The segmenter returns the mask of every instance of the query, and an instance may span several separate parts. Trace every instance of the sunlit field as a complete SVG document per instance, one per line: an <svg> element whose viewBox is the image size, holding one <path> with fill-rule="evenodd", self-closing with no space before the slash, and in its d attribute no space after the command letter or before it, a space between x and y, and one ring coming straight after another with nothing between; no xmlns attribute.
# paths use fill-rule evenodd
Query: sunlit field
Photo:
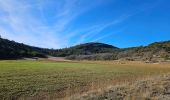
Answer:
<svg viewBox="0 0 170 100"><path fill-rule="evenodd" d="M117 84L123 84L127 82L138 80L141 78L149 77L164 74L170 72L170 64L158 64L130 63L115 63L111 61L105 62L63 62L41 61L25 61L20 60L18 61L0 61L0 100L6 100L11 99L9 100L22 99L37 99L41 100L46 99L52 100L50 99L62 98L69 99L69 97L76 95L80 95L89 91L94 91L98 89L103 89L106 87Z"/></svg>

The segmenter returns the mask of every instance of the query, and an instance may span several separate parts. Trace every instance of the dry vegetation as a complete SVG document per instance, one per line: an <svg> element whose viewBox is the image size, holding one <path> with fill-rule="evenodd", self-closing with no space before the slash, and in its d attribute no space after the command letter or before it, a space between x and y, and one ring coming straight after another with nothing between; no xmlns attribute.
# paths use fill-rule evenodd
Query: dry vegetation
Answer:
<svg viewBox="0 0 170 100"><path fill-rule="evenodd" d="M84 94L81 96L77 98L78 97L74 97L71 99L77 100L81 99L82 100L169 100L170 98L170 74L166 74L166 75L157 76L144 78L145 79L137 80L138 81L124 83L120 85L111 86L107 88L101 90L100 88L98 91L95 91Z"/></svg>
<svg viewBox="0 0 170 100"><path fill-rule="evenodd" d="M135 93L139 90L145 96L152 95L152 93L143 92L143 87L139 85L143 82L136 81L145 78L149 78L155 76L163 75L170 72L170 64L147 64L140 62L131 62L109 61L99 61L91 62L87 61L75 62L66 62L44 61L0 61L0 99L9 100L23 99L30 100L42 100L69 99L73 98L76 99L77 97L81 99L92 99L94 100L99 99L103 99L115 97L119 97L116 92L121 95L120 98L125 98L124 92L130 92L125 96L130 97L138 97L139 94L133 94L133 89ZM106 90L106 88L115 86L118 84L125 84L125 86L119 85L121 86L111 89L112 92ZM145 85L152 86L152 81L146 81ZM101 95L98 90L104 91ZM156 80L154 84L158 83L157 87L160 85ZM160 78L160 82L162 82L164 78ZM128 85L132 82L136 82L134 84ZM121 88L125 88L121 92ZM146 89L152 90L152 88L148 88ZM116 89L120 90L120 94ZM137 85L139 87L136 90ZM85 97L84 94L88 94ZM160 89L156 87L155 89ZM160 83L161 88L161 84L165 83ZM91 98L91 94L93 97Z"/></svg>

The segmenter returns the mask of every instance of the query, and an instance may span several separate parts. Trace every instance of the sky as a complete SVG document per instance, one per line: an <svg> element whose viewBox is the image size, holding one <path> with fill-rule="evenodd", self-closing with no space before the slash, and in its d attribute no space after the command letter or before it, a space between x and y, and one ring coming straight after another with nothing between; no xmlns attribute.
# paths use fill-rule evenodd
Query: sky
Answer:
<svg viewBox="0 0 170 100"><path fill-rule="evenodd" d="M120 48L124 48L138 46L144 46L157 41L163 41L170 40L170 0L0 0L0 34L2 38L13 40L17 42L28 44L28 45L46 48L53 48L55 49L68 47L79 44L90 42L98 42L110 44L116 46Z"/></svg>

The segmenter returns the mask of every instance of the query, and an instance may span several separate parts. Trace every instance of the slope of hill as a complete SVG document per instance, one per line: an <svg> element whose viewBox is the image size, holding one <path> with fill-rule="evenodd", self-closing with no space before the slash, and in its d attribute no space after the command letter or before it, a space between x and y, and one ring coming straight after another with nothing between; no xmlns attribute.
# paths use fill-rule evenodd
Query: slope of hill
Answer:
<svg viewBox="0 0 170 100"><path fill-rule="evenodd" d="M154 62L161 61L165 61L170 60L170 41L165 41L163 42L156 42L151 44L147 46L135 47L131 48L117 49L111 52L104 53L100 53L89 55L72 55L66 58L69 58L67 59L83 60L83 59L88 60L128 60L132 61L137 60L150 61Z"/></svg>
<svg viewBox="0 0 170 100"><path fill-rule="evenodd" d="M113 52L114 50L118 50L118 48L111 45L100 43L90 43L82 44L68 48L60 49L47 49L35 47L27 45L20 43L14 42L16 41L11 41L7 39L0 38L0 59L16 59L26 57L46 57L48 55L59 57L63 57L73 55L88 55L92 54L101 53Z"/></svg>
<svg viewBox="0 0 170 100"><path fill-rule="evenodd" d="M29 46L24 44L15 42L16 41L11 41L7 39L4 39L0 38L0 59L16 59L24 57L45 57L45 51L44 53L43 49L36 47Z"/></svg>
<svg viewBox="0 0 170 100"><path fill-rule="evenodd" d="M57 53L53 55L57 56L61 56L63 57L73 55L88 55L102 53L108 53L113 52L117 50L119 50L119 48L115 47L114 46L102 43L90 42L92 43L88 43L82 44L68 48L61 49L59 50L55 50L56 52Z"/></svg>
<svg viewBox="0 0 170 100"><path fill-rule="evenodd" d="M120 49L111 45L106 44L102 43L97 43L95 42L82 44L68 48L60 49L47 49L35 47L12 41L5 39L0 38L0 59L15 59L27 57L45 57L48 55L54 56L57 57L67 57L67 59L76 60L85 60L83 59L90 60L116 60L120 59L125 60L135 60L154 61L161 61L170 60L170 41L158 42L153 43L147 46L145 46L129 48Z"/></svg>
<svg viewBox="0 0 170 100"><path fill-rule="evenodd" d="M134 60L138 60L151 61L162 61L169 60L170 58L170 41L166 41L162 42L156 42L151 44L147 46L144 46L132 48L121 49L117 56L118 59Z"/></svg>

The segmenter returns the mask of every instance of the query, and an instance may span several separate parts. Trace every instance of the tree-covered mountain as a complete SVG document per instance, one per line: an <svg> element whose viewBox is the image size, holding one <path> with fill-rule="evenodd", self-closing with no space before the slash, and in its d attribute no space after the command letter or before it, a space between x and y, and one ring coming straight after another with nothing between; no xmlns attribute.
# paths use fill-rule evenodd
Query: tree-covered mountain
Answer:
<svg viewBox="0 0 170 100"><path fill-rule="evenodd" d="M132 48L123 49L118 53L117 58L120 59L138 60L151 61L158 61L158 60L160 61L169 60L170 54L170 41L165 41L167 42L158 42L151 44L147 46L144 46Z"/></svg>
<svg viewBox="0 0 170 100"><path fill-rule="evenodd" d="M111 45L106 44L102 43L92 42L91 43L87 43L78 45L68 48L61 49L59 50L54 50L56 51L55 54L52 54L56 56L61 56L63 57L73 55L88 55L102 53L106 53L113 52L117 50L118 50L120 49Z"/></svg>
<svg viewBox="0 0 170 100"><path fill-rule="evenodd" d="M119 59L126 60L138 60L151 61L155 61L160 60L158 61L170 60L170 41L158 42L153 43L147 46L143 46L130 48L126 48L122 49L115 47L114 46L102 43L98 43L94 42L77 45L69 48L59 49L47 49L35 47L27 45L6 39L0 38L0 59L18 59L28 57L47 57L48 55L58 57L66 57L67 59L78 60L85 60L83 59L90 60L115 60Z"/></svg>
<svg viewBox="0 0 170 100"><path fill-rule="evenodd" d="M155 62L159 61L163 61L170 60L170 41L165 41L163 42L156 42L151 44L147 46L143 46L130 48L117 49L112 51L113 52L101 53L94 54L88 55L73 55L66 57L69 59L82 60L86 59L84 60L129 60L133 61L136 60L151 61Z"/></svg>
<svg viewBox="0 0 170 100"><path fill-rule="evenodd" d="M14 42L16 41L11 41L7 39L4 39L0 38L0 59L16 59L24 57L46 57L46 52L44 51L45 50L37 47L30 46L20 43Z"/></svg>
<svg viewBox="0 0 170 100"><path fill-rule="evenodd" d="M35 47L23 44L24 43L18 43L14 41L11 41L7 39L4 39L0 37L0 59L15 59L27 57L45 57L49 55L59 57L63 57L73 55L87 55L99 53L114 52L112 51L119 49L115 47L107 44L99 43L90 43L82 44L68 48L60 49L47 49Z"/></svg>

